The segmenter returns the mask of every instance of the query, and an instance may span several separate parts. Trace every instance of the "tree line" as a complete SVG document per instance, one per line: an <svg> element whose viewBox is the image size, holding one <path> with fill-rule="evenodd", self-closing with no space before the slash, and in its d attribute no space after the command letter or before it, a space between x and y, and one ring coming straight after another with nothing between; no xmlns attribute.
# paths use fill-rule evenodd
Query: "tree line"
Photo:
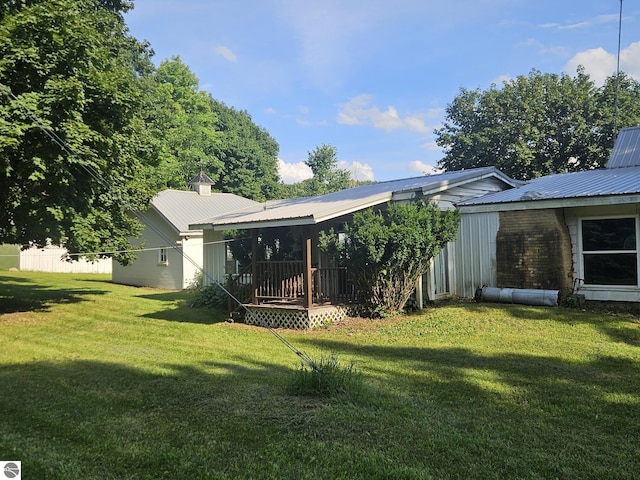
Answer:
<svg viewBox="0 0 640 480"><path fill-rule="evenodd" d="M0 242L43 246L48 240L66 246L71 253L127 251L130 238L140 234L141 224L129 211L144 211L154 193L166 188L186 189L188 180L202 170L214 181L214 189L258 200L324 194L354 185L348 171L339 168L336 148L325 144L310 150L306 162L314 177L294 185L284 185L277 174L279 145L265 129L255 124L248 112L231 108L200 89L197 76L177 57L164 60L157 67L152 63L153 47L131 36L123 16L134 4L126 0L4 0L0 5L0 225ZM618 128L640 124L640 83L623 73L611 77L599 88L583 70L574 76L533 71L527 74L486 89L462 90L447 107L443 126L435 131L437 144L446 152L438 164L446 171L493 165L513 177L524 180L551 173L604 167ZM126 262L127 254L115 254L115 258Z"/></svg>
<svg viewBox="0 0 640 480"><path fill-rule="evenodd" d="M187 189L188 181L203 170L214 182L214 190L236 194L259 201L277 198L318 194L348 186L349 173L338 168L336 148L326 145L309 152L307 163L318 177L295 185L283 185L278 174L278 142L263 128L255 124L248 112L230 107L199 88L199 78L176 56L153 66L151 45L131 37L123 16L134 4L124 0L5 0L0 6L0 199L0 242L44 246L48 241L66 246L71 253L125 251L129 249L128 238L140 234L142 224L129 212L146 210L150 197L164 188ZM126 262L130 255L118 252L114 257Z"/></svg>

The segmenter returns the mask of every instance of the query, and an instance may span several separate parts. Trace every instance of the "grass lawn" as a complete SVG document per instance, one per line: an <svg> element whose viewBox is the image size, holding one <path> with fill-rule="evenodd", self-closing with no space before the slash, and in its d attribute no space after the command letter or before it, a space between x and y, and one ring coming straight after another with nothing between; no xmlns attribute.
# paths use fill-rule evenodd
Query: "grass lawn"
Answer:
<svg viewBox="0 0 640 480"><path fill-rule="evenodd" d="M313 358L333 355L346 364L352 362L364 379L364 395L326 398L292 396L287 391L300 360L265 329L225 322L222 312L189 308L188 294L113 285L106 276L2 272L0 278L0 460L21 460L24 479L223 479L230 478L363 479L632 479L640 475L640 321L637 315L554 308L450 302L417 314L376 321L352 320L324 329L304 332L280 331L284 338Z"/></svg>

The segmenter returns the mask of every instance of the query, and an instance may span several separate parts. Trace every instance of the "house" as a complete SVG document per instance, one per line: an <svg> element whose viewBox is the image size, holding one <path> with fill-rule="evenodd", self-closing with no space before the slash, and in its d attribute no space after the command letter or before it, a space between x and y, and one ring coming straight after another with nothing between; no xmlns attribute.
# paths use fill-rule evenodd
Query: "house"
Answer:
<svg viewBox="0 0 640 480"><path fill-rule="evenodd" d="M475 277L467 275L456 284L454 293L468 298L478 286L486 285L504 288L557 289L563 296L577 292L587 300L640 302L640 256L637 242L640 218L640 126L621 130L616 141L606 168L602 169L545 176L515 188L482 197L467 199L456 203L462 214L458 240L466 258L464 264L457 264L458 273L462 268L475 271Z"/></svg>
<svg viewBox="0 0 640 480"><path fill-rule="evenodd" d="M151 200L149 209L140 216L145 225L141 237L135 241L140 247L136 260L125 267L113 260L112 281L121 284L168 289L184 289L192 284L202 269L203 259L203 233L201 229L192 229L189 225L197 220L240 211L260 205L256 202L233 194L211 192L212 179L202 173L190 180L192 191L165 190L159 193Z"/></svg>
<svg viewBox="0 0 640 480"><path fill-rule="evenodd" d="M261 236L279 235L288 242L295 238L298 244L299 257L294 260L277 261L252 254L252 262L245 272L233 277L251 286L246 297L240 298L253 312L250 319L276 326L312 327L330 319L334 319L347 313L338 306L353 296L347 272L331 264L330 259L319 251L317 239L320 231L334 227L337 231L346 223L351 221L354 213L370 207L382 209L388 202L421 199L435 203L442 209L453 208L458 202L515 187L519 184L493 167L481 168L370 184L320 196L268 202L252 211L234 212L192 224L191 228L202 228L204 232L204 269L217 281L224 281L222 232L226 230L248 230L252 232L254 247ZM424 293L430 298L450 293L452 267L448 247L435 260L431 273L426 276L424 284L418 286L419 297Z"/></svg>

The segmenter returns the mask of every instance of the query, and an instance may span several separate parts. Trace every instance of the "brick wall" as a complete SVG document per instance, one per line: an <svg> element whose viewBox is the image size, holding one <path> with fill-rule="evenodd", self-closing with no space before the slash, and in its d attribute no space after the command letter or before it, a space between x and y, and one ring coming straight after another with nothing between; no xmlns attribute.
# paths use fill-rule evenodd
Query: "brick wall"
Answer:
<svg viewBox="0 0 640 480"><path fill-rule="evenodd" d="M571 280L572 260L571 239L561 209L548 209L546 210L531 210L500 212L500 225L496 240L497 284L502 288L551 289L561 291L563 296L571 292Z"/></svg>

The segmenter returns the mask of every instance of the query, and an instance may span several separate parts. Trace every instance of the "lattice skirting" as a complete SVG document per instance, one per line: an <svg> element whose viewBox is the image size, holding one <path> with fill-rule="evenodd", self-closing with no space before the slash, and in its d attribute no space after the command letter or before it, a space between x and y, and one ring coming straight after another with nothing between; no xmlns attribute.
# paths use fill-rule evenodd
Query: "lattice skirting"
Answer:
<svg viewBox="0 0 640 480"><path fill-rule="evenodd" d="M280 308L272 306L249 306L248 308L252 314L245 313L245 323L253 325L266 326L273 328L308 329L316 328L336 323L342 320L350 314L350 309L345 306L333 305L313 308L308 310L302 309Z"/></svg>

